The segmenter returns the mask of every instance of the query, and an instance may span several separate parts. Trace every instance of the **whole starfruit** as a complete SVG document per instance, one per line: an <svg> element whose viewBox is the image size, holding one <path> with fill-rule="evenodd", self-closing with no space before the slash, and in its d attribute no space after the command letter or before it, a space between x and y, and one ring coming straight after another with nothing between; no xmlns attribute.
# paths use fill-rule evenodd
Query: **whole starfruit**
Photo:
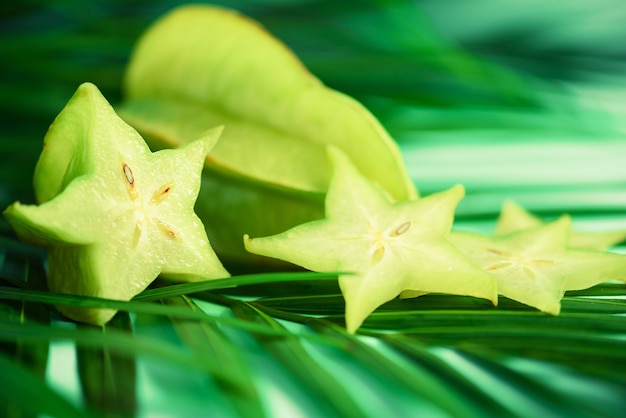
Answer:
<svg viewBox="0 0 626 418"><path fill-rule="evenodd" d="M144 135L153 147L179 147L198 137L199 133L217 125L224 125L224 134L207 159L196 209L206 226L214 248L224 262L250 263L261 259L244 251L241 238L244 233L259 236L272 235L299 224L324 216L324 196L328 188L332 168L325 149L330 144L340 148L366 176L381 186L393 200L416 199L417 192L404 166L398 147L374 116L357 101L325 86L309 72L291 51L254 21L234 11L217 7L194 5L180 7L158 20L140 39L132 55L125 77L125 100L118 109L122 117Z"/></svg>

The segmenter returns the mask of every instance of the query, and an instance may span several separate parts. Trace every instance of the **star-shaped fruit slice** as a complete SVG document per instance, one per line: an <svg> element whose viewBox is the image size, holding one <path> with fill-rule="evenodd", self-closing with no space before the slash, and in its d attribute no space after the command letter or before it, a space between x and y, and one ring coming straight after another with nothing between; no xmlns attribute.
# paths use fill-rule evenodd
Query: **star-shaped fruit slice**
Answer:
<svg viewBox="0 0 626 418"><path fill-rule="evenodd" d="M538 226L544 223L540 218L532 214L516 203L508 199L503 205L502 209L495 228L495 234L501 236L526 229ZM568 243L569 247L594 250L604 250L622 242L626 239L626 231L572 231Z"/></svg>
<svg viewBox="0 0 626 418"><path fill-rule="evenodd" d="M326 218L297 226L280 234L261 238L244 237L245 248L251 252L288 261L314 271L327 272L353 272L339 275L339 284L346 303L346 324L348 332L355 332L369 314L382 304L394 298L406 289L418 289L425 292L439 292L474 296L497 301L496 282L494 278L473 264L445 239L450 231L456 206L464 194L463 186L456 186L446 191L415 200L393 202L378 185L365 178L354 166L348 157L336 148L330 147L329 152L334 171L325 203Z"/></svg>
<svg viewBox="0 0 626 418"><path fill-rule="evenodd" d="M35 171L35 191L40 205L26 205L16 202L5 211L4 215L22 239L48 248L48 286L50 291L123 300L128 300L141 291L160 274L187 281L229 276L211 248L203 225L193 210L200 185L200 177L205 157L219 137L219 129L183 148L152 153L138 133L121 120L93 84L82 84L46 133L43 150ZM116 311L108 309L91 309L72 307L59 307L65 315L75 320L98 325L107 322Z"/></svg>
<svg viewBox="0 0 626 418"><path fill-rule="evenodd" d="M621 279L626 275L626 256L600 251L567 248L571 227L571 219L567 216L563 216L555 221L504 236L489 236L466 232L452 232L449 240L479 266L497 278L499 294L554 315L560 313L560 301L565 291L583 289L605 281Z"/></svg>

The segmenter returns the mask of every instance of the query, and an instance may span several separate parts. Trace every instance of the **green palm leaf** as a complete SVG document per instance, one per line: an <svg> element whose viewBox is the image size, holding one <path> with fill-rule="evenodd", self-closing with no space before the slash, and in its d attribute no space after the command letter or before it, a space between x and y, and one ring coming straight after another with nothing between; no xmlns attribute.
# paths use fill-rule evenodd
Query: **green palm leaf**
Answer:
<svg viewBox="0 0 626 418"><path fill-rule="evenodd" d="M77 366L83 395L90 409L101 413L105 416L134 416L136 412L136 360L134 356L125 356L106 347L91 347L77 345L76 350ZM109 329L115 329L125 332L131 332L131 326L128 314L118 313L109 323L102 327L102 331L105 336Z"/></svg>
<svg viewBox="0 0 626 418"><path fill-rule="evenodd" d="M319 413L328 416L346 416L354 414L362 416L366 415L367 408L365 402L357 402L350 394L347 388L333 375L332 371L325 368L311 356L302 342L294 336L280 338L257 334L255 336L259 344L283 367L295 378L299 386L318 400ZM253 306L244 302L233 301L230 306L236 316L254 322L260 323L275 329L284 329L280 323Z"/></svg>
<svg viewBox="0 0 626 418"><path fill-rule="evenodd" d="M85 412L80 410L74 405L50 387L39 377L13 362L4 355L0 354L0 365L3 371L0 378L3 389L0 396L1 406L8 416L23 416L24 412L28 416L35 416L44 413L54 416L62 416L70 418L89 417Z"/></svg>
<svg viewBox="0 0 626 418"><path fill-rule="evenodd" d="M264 408L254 381L249 372L249 365L237 346L217 324L172 318L173 325L182 342L194 352L199 357L205 357L214 363L216 370L220 369L227 370L232 382L227 382L218 379L219 388L225 399L233 405L235 415L249 417L265 417ZM165 298L165 304L176 306L182 306L196 312L204 312L191 298L185 296ZM236 383L227 385L223 383Z"/></svg>
<svg viewBox="0 0 626 418"><path fill-rule="evenodd" d="M232 278L202 283L175 284L160 282L128 302L55 294L45 291L45 252L16 240L5 220L0 222L0 415L9 417L174 416L377 416L490 417L621 417L626 409L626 289L623 283L608 283L565 295L559 317L549 316L502 297L497 308L480 299L431 294L414 299L389 301L370 316L356 336L344 332L344 304L334 275L299 272L265 272L238 265ZM486 232L492 229L503 199L511 198L547 219L569 211L580 230L626 229L624 70L624 17L620 0L577 1L573 3L409 0L335 2L323 0L263 1L237 0L224 3L257 19L295 51L309 69L327 85L357 98L371 110L399 143L410 173L423 195L462 182L468 194L459 207L456 228ZM15 200L33 202L31 179L46 129L78 85L92 80L113 103L120 102L123 71L135 41L149 23L181 1L118 0L85 4L68 0L49 2L3 2L0 14L0 210ZM104 328L78 326L63 319L53 307L60 304L120 309L119 317Z"/></svg>

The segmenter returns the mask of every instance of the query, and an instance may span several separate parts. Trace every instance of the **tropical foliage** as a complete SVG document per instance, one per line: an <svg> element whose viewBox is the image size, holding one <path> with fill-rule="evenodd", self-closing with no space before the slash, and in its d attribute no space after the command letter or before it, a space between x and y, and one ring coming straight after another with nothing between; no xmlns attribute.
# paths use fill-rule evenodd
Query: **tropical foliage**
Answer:
<svg viewBox="0 0 626 418"><path fill-rule="evenodd" d="M45 290L46 253L17 239L6 222L0 223L0 416L102 417L107 416L302 416L565 417L619 417L626 408L626 291L623 283L609 283L565 294L559 316L551 316L502 297L497 308L487 300L434 294L386 303L369 316L355 335L345 332L344 303L334 274L268 271L243 265L228 266L234 277L200 283L172 284L161 280L129 302L57 294ZM254 17L288 45L322 82L359 100L376 115L400 146L411 175L423 196L462 182L468 191L457 212L456 229L491 233L503 200L511 198L546 220L570 212L576 229L589 231L626 230L626 112L623 106L626 83L623 11L619 0L587 2L408 1L240 0L220 2ZM113 104L123 101L122 75L134 43L150 22L181 2L57 0L53 2L4 2L0 8L0 209L14 201L33 202L32 174L46 129L80 83L91 80ZM104 327L80 326L61 317L54 305L116 309L120 312Z"/></svg>

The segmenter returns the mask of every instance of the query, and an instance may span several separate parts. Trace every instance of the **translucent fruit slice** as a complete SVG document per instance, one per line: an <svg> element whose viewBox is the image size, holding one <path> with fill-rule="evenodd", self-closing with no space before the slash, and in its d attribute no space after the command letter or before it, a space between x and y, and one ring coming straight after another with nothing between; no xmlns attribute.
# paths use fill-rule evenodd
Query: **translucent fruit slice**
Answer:
<svg viewBox="0 0 626 418"><path fill-rule="evenodd" d="M513 201L509 200L504 203L495 228L495 234L500 236L538 226L544 223L540 218L532 214ZM604 250L622 242L626 239L626 231L572 231L569 240L568 245L573 248L577 248L595 250Z"/></svg>
<svg viewBox="0 0 626 418"><path fill-rule="evenodd" d="M567 216L562 216L558 220L504 236L489 236L466 232L453 232L450 236L450 241L479 266L497 278L499 294L554 315L560 313L560 301L565 291L586 288L605 281L621 279L626 275L626 256L599 251L572 249L568 246L572 220Z"/></svg>
<svg viewBox="0 0 626 418"><path fill-rule="evenodd" d="M44 140L44 148L36 168L34 181L36 195L40 205L26 205L16 202L5 211L4 215L22 239L49 248L48 287L54 292L128 300L141 291L160 274L183 280L199 280L229 276L210 246L203 224L192 209L200 187L200 177L205 157L219 137L219 129L181 149L151 152L139 134L119 118L94 85L82 84L51 126ZM61 311L72 319L93 324L104 324L116 312L109 309L90 309L60 306Z"/></svg>
<svg viewBox="0 0 626 418"><path fill-rule="evenodd" d="M451 228L455 208L465 192L460 185L446 191L418 199L393 202L382 188L363 176L344 153L335 148L329 148L329 154L335 168L326 199L326 218L300 225L277 235L261 238L243 237L246 249L254 253L287 261L315 271L330 272L339 271L353 273L340 275L339 282L346 304L346 325L349 332L355 332L369 314L379 306L397 296L405 289L420 289L427 292L451 293L486 298L496 302L496 279L473 264L445 239Z"/></svg>
<svg viewBox="0 0 626 418"><path fill-rule="evenodd" d="M192 5L178 8L160 19L142 36L134 50L125 77L125 100L118 109L123 118L159 147L177 147L187 143L212 126L225 125L224 134L208 159L196 210L206 224L219 255L235 263L251 262L256 257L245 252L239 237L246 232L257 236L274 234L291 227L323 216L323 203L332 171L325 148L330 143L346 152L365 175L378 183L396 200L414 198L417 193L404 165L398 147L374 116L354 99L325 86L311 74L288 48L256 22L234 11L219 7Z"/></svg>

